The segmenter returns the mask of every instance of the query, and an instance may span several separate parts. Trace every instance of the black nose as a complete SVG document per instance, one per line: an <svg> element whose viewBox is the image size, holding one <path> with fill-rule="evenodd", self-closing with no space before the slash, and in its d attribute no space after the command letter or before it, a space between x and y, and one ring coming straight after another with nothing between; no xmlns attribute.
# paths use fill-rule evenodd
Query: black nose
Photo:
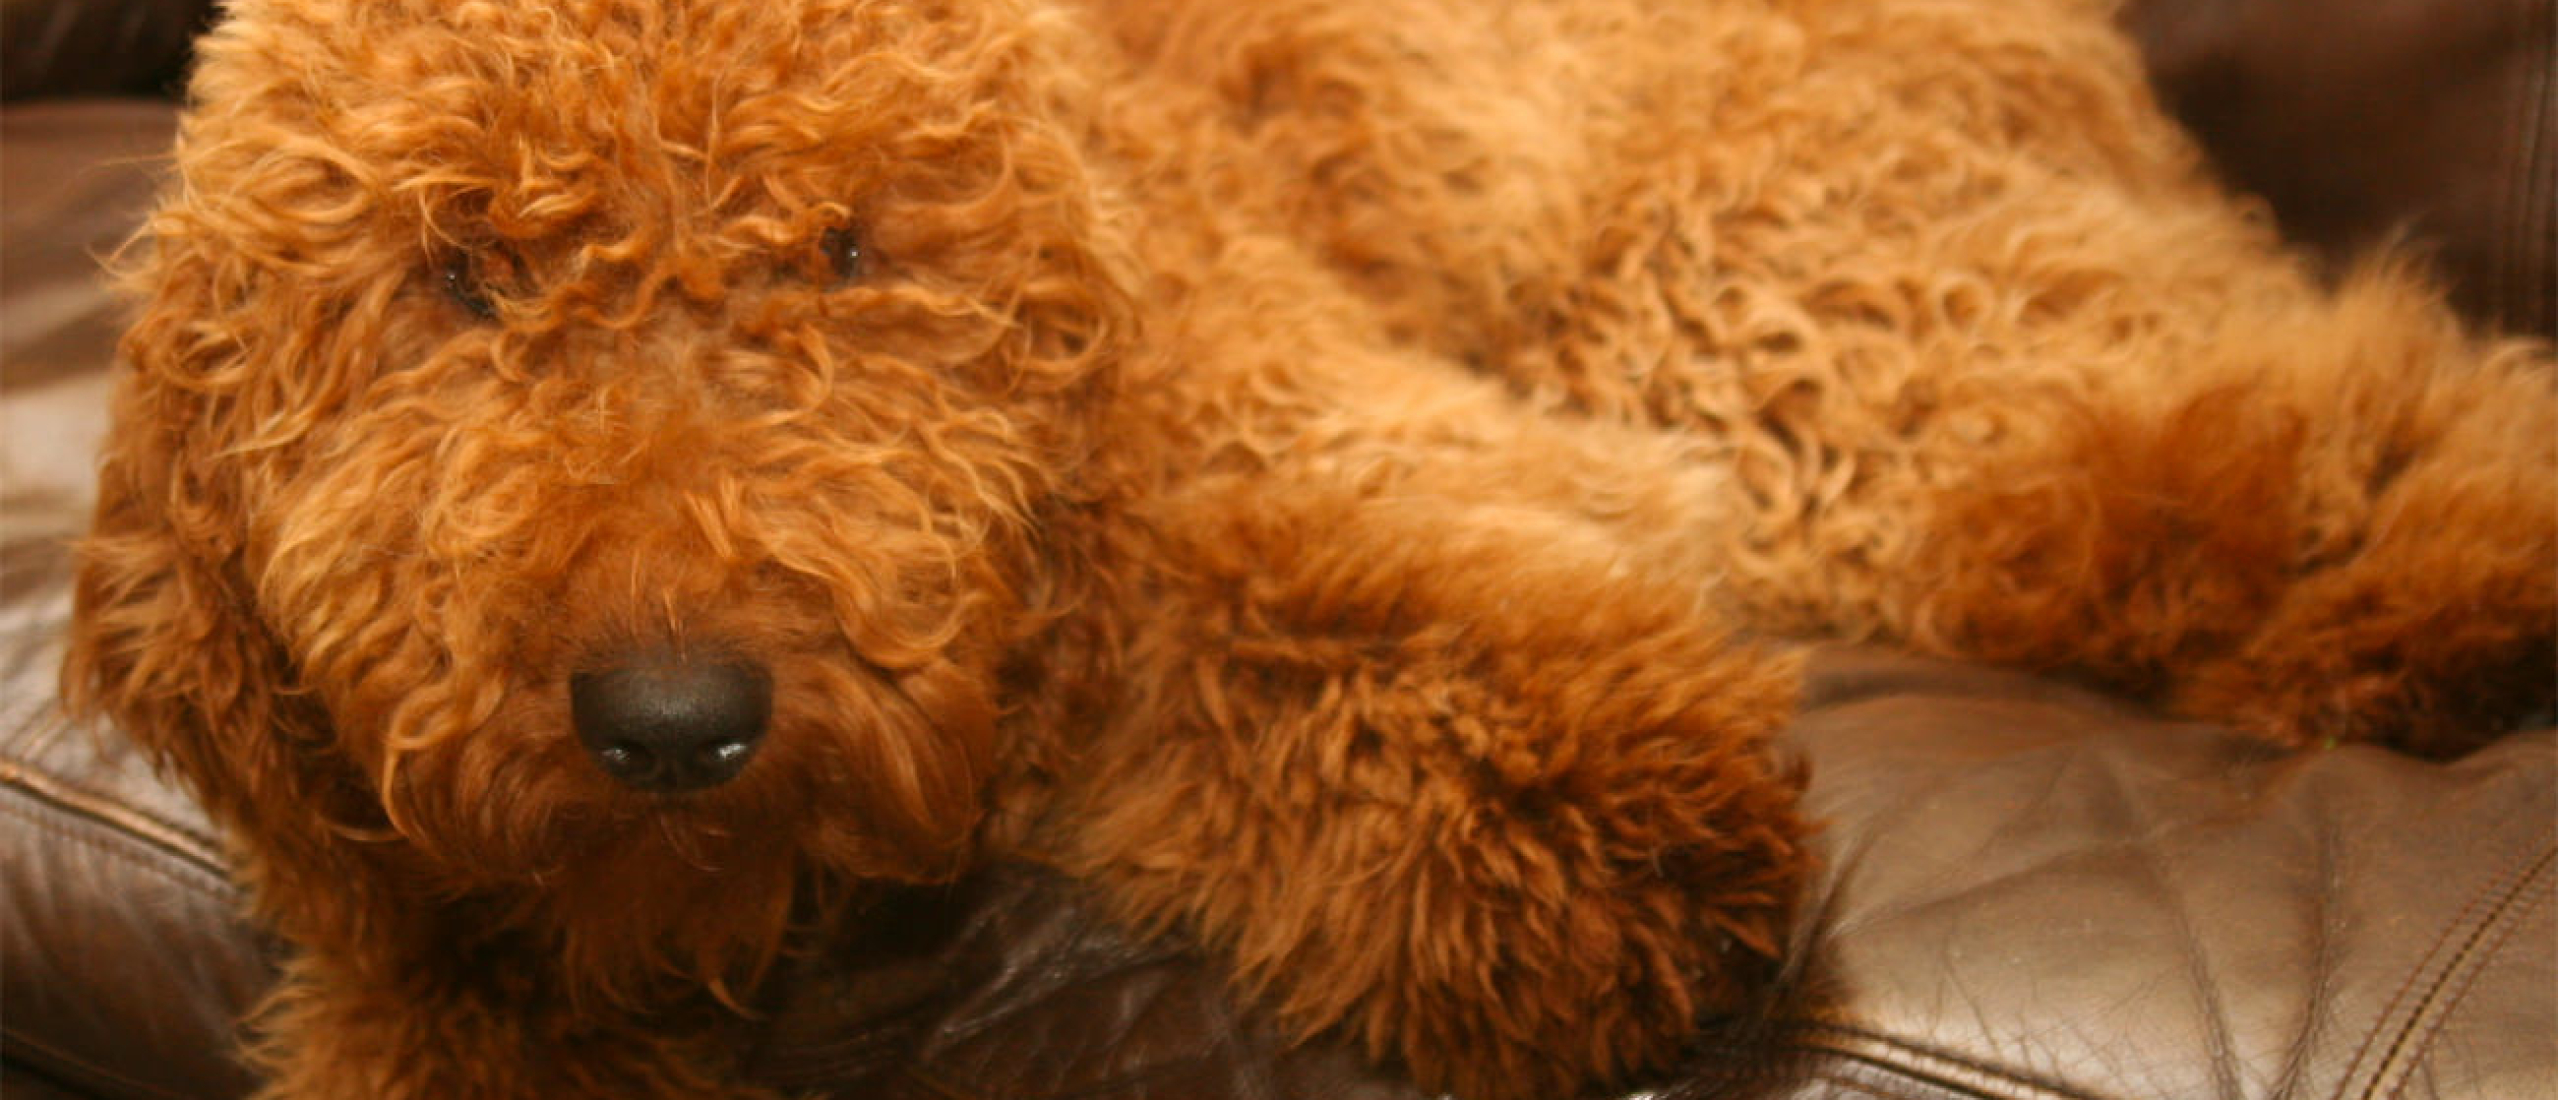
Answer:
<svg viewBox="0 0 2558 1100"><path fill-rule="evenodd" d="M634 789L663 793L698 790L729 781L746 765L764 734L771 712L772 679L762 666L742 661L694 662L670 659L573 674L570 683L572 720L580 739L606 772Z"/></svg>

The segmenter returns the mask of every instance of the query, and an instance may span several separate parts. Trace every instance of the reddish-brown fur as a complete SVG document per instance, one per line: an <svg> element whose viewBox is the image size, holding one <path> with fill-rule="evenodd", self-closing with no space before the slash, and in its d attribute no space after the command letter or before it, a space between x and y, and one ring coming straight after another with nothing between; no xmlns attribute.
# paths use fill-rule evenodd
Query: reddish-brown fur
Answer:
<svg viewBox="0 0 2558 1100"><path fill-rule="evenodd" d="M270 1097L755 1097L727 1076L733 1006L792 941L880 882L940 880L983 858L1038 858L1084 876L1128 921L1202 943L1297 1034L1341 1034L1427 1083L1476 1097L1551 1096L1662 1064L1700 1017L1745 1006L1777 950L1806 860L1792 774L1766 751L1793 700L1792 637L1879 637L1934 651L2073 670L2293 743L2366 736L2447 753L2551 698L2558 601L2558 407L2547 350L2464 334L2415 273L2383 261L2326 290L2199 172L2095 0L1298 0L1031 4L1025 0L241 0L205 47L169 197L152 219L66 681L188 777L237 839L262 913L299 951L261 1020ZM773 732L735 781L685 797L624 790L569 733L567 676L633 647L744 654L773 670ZM857 232L865 268L841 279L825 251Z"/></svg>

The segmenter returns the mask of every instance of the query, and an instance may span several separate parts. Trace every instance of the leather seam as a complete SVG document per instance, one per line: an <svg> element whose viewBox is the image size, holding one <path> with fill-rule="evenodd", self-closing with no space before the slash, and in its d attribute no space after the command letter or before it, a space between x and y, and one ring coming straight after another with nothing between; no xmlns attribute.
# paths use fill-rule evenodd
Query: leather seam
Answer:
<svg viewBox="0 0 2558 1100"><path fill-rule="evenodd" d="M2536 310L2541 326L2558 333L2558 0L2545 0L2538 8L2540 18L2530 34L2540 45L2537 94L2530 106L2532 153L2522 207L2532 220L2524 229L2524 240L2534 243L2536 262L2527 266L2522 286L2524 318L2529 319Z"/></svg>
<svg viewBox="0 0 2558 1100"><path fill-rule="evenodd" d="M1836 1069L1826 1069L1806 1073L1806 1080L1819 1082L1828 1088L1831 1094L1864 1098L1868 1100L1909 1100L1906 1091L1897 1097L1884 1091L1873 1082Z"/></svg>
<svg viewBox="0 0 2558 1100"><path fill-rule="evenodd" d="M239 898L238 884L219 868L202 864L181 853L173 853L144 841L139 852L115 843L112 838L140 840L132 834L108 827L102 837L97 830L80 828L72 822L7 801L0 801L0 815L16 818L45 833L101 857L150 872L160 879L236 910ZM147 857L153 852L168 858L156 860ZM93 819L74 819L89 824L99 824Z"/></svg>
<svg viewBox="0 0 2558 1100"><path fill-rule="evenodd" d="M2524 42L2544 44L2542 48L2522 47L2527 52L2511 83L2511 104L2500 153L2499 172L2507 182L2497 223L2508 226L2494 252L2490 305L2504 322L2528 325L2548 304L2537 299L2554 288L2532 286L2557 243L2550 240L2554 230L2547 204L2533 199L2544 191L2544 176L2558 175L2558 150L2547 148L2544 123L2558 90L2558 51L2545 47L2557 28L2548 17L2558 12L2558 3L2545 2L2527 9L2521 18Z"/></svg>
<svg viewBox="0 0 2558 1100"><path fill-rule="evenodd" d="M1959 1095L1988 1098L2028 1095L2056 1100L2098 1100L2099 1095L2053 1081L2022 1075L2008 1068L1879 1033L1842 1024L1804 1021L1787 1028L1799 1049L1848 1060ZM2009 1085L2029 1091L1991 1090L1978 1083L1966 1082L1967 1077ZM1835 1036L1847 1042L1821 1042L1822 1036Z"/></svg>
<svg viewBox="0 0 2558 1100"><path fill-rule="evenodd" d="M173 1091L66 1052L33 1036L22 1029L0 1025L0 1038L8 1046L33 1056L15 1058L55 1077L72 1076L78 1081L102 1083L135 1095L165 1100L188 1100L190 1093Z"/></svg>
<svg viewBox="0 0 2558 1100"><path fill-rule="evenodd" d="M14 756L0 759L0 786L16 787L36 799L146 842L226 877L228 871L218 834L180 822L61 777Z"/></svg>
<svg viewBox="0 0 2558 1100"><path fill-rule="evenodd" d="M2336 1094L2366 1100L2400 1095L2411 1075L2407 1071L2431 1050L2431 1040L2526 917L2547 899L2550 868L2558 859L2558 851L2545 844L2519 868L2499 876L2471 900L2437 938L2435 948L2416 966L2382 1015L2383 1024L2366 1036Z"/></svg>

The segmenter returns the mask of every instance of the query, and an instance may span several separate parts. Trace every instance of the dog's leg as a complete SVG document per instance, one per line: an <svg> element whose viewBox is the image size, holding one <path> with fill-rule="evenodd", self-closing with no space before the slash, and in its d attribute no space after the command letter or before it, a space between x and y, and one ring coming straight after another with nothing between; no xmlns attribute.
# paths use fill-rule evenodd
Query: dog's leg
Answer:
<svg viewBox="0 0 2558 1100"><path fill-rule="evenodd" d="M2300 744L2372 738L2438 756L2462 751L2524 722L2546 722L2558 688L2558 365L2544 349L2489 348L2453 333L2425 293L2382 277L2349 289L2336 309L2251 350L2268 361L2270 401L2302 418L2301 439L2290 468L2290 536L2279 593L2228 649L2171 673L2173 699L2188 711L2227 718Z"/></svg>
<svg viewBox="0 0 2558 1100"><path fill-rule="evenodd" d="M255 1017L262 1039L253 1054L268 1076L260 1100L447 1100L464 1097L504 1100L779 1100L774 1094L728 1081L718 1069L717 1029L690 1015L683 1021L632 1019L616 1006L580 1007L537 976L538 963L516 958L413 960L405 968L379 957L343 958L307 955L290 962L284 979Z"/></svg>
<svg viewBox="0 0 2558 1100"><path fill-rule="evenodd" d="M1126 619L1129 694L1112 702L1089 784L1067 793L1062 862L1101 883L1128 918L1203 940L1299 1035L1334 1030L1428 1084L1472 1098L1553 1096L1663 1062L1705 1017L1745 1011L1767 981L1807 856L1794 806L1800 783L1764 743L1795 702L1792 658L1735 641L1703 612L1703 579L1639 567L1584 518L1527 507L1371 496L1291 478L1282 485L1204 485L1158 513L1176 563Z"/></svg>
<svg viewBox="0 0 2558 1100"><path fill-rule="evenodd" d="M2545 352L2465 338L2412 284L2384 271L2325 299L2260 313L2250 330L2226 330L2181 370L2160 370L2137 386L2084 384L2050 408L2041 439L1918 495L1916 551L1893 587L1908 634L1939 650L2077 668L2154 691L2190 714L2235 722L2293 745L2374 738L2426 753L2455 753L2548 708L2558 677L2558 383Z"/></svg>

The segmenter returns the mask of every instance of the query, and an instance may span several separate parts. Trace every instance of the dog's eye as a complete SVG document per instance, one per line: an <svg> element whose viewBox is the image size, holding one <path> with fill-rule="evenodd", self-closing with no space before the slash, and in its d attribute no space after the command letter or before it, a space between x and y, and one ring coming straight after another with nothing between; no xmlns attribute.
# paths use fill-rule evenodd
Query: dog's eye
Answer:
<svg viewBox="0 0 2558 1100"><path fill-rule="evenodd" d="M838 227L826 231L821 238L820 247L829 270L840 283L852 283L862 276L865 263L863 243L859 234L850 227Z"/></svg>
<svg viewBox="0 0 2558 1100"><path fill-rule="evenodd" d="M446 259L439 272L439 278L446 295L474 317L483 321L496 320L497 312L487 293L476 264L468 254L457 254Z"/></svg>

